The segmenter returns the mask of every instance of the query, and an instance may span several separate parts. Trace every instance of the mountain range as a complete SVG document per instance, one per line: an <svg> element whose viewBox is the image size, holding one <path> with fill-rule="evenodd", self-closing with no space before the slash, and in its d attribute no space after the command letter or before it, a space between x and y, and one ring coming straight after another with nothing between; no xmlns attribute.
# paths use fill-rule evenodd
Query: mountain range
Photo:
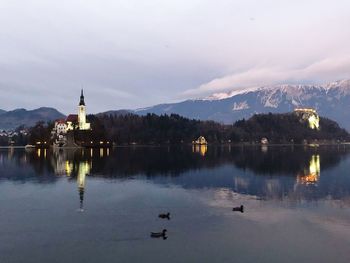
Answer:
<svg viewBox="0 0 350 263"><path fill-rule="evenodd" d="M42 107L37 109L31 110L21 109L17 109L10 111L0 110L0 129L5 130L14 129L22 125L29 127L35 125L39 121L45 121L45 122L63 118L66 116L53 108L46 107Z"/></svg>
<svg viewBox="0 0 350 263"><path fill-rule="evenodd" d="M134 110L133 112L142 115L149 113L162 114L168 114L175 113L188 118L193 118L203 120L212 120L227 124L232 123L237 120L244 118L246 119L257 113L279 113L292 112L295 108L306 107L310 107L316 109L320 115L334 120L338 122L340 126L350 130L350 80L343 80L321 85L279 85L263 87L258 87L246 89L240 89L225 93L218 93L204 99L188 100L176 103L161 104L146 108Z"/></svg>
<svg viewBox="0 0 350 263"><path fill-rule="evenodd" d="M283 113L290 112L299 107L310 107L316 109L320 115L329 118L338 122L340 126L350 131L350 80L341 80L323 85L280 85L242 89L236 89L232 91L224 93L217 93L203 99L187 100L181 102L173 103L161 104L146 108L133 110L115 110L99 113L100 114L121 114L132 113L143 115L148 113L163 114L169 114L174 113L191 119L212 120L223 123L229 124L243 118L247 119L253 115L259 113ZM43 107L33 110L18 109L11 111L0 110L0 129L13 129L21 125L30 126L41 120L48 121L66 117L54 108Z"/></svg>

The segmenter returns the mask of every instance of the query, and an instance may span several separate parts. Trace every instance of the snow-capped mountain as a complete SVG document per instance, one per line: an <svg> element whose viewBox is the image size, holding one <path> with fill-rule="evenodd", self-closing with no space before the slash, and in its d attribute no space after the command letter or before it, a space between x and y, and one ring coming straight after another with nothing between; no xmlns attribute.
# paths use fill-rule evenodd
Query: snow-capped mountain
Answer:
<svg viewBox="0 0 350 263"><path fill-rule="evenodd" d="M266 112L279 113L290 112L299 107L311 107L316 109L321 116L327 117L336 121L343 127L350 130L350 80L342 80L322 85L280 85L265 87L257 87L246 89L236 90L225 93L218 93L204 99L188 100L178 103L162 104L143 109L135 110L135 113L140 114L154 113L159 114L168 114L175 113L190 118L205 120L213 120L225 123L230 123L243 118L248 118L256 113L268 113Z"/></svg>

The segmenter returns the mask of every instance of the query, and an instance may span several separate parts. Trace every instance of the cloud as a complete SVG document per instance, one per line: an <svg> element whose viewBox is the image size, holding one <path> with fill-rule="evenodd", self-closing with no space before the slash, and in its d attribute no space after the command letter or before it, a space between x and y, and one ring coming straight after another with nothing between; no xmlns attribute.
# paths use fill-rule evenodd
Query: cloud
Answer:
<svg viewBox="0 0 350 263"><path fill-rule="evenodd" d="M198 88L186 90L183 95L188 96L201 95L216 92L239 89L250 87L275 85L275 84L298 83L312 82L312 83L317 84L322 82L333 81L338 79L349 78L350 76L350 56L340 56L320 60L313 63L302 68L293 69L273 67L268 67L254 68L241 72L234 73L226 76L214 79L201 85Z"/></svg>
<svg viewBox="0 0 350 263"><path fill-rule="evenodd" d="M350 49L350 19L348 12L350 5L349 0L310 0L306 1L270 0L175 0L171 1L151 0L147 1L131 0L110 1L106 0L73 1L69 0L56 1L37 0L2 0L0 11L0 70L1 76L0 91L4 90L12 96L0 95L5 100L0 107L8 109L19 107L35 108L45 104L57 107L69 113L82 84L86 88L89 110L96 112L109 109L146 107L154 104L168 102L227 89L291 81L319 81L348 77L346 64Z"/></svg>

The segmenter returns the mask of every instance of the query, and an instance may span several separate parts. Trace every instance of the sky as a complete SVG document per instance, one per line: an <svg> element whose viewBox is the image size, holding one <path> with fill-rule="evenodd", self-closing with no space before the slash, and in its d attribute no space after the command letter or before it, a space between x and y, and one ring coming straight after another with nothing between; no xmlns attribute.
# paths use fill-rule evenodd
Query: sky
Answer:
<svg viewBox="0 0 350 263"><path fill-rule="evenodd" d="M174 102L192 98L201 98L215 93L250 87L280 84L320 84L350 77L350 1L345 0L158 0L8 0L0 0L0 109L26 108L31 109L43 106L54 107L64 113L75 112L79 101L80 89L84 88L88 114L110 110L140 108L166 102Z"/></svg>

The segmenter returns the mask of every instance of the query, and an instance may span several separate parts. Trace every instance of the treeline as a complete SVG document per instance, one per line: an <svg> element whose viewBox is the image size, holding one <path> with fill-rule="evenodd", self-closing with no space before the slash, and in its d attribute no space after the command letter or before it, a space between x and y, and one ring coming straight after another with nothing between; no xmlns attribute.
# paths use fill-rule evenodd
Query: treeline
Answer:
<svg viewBox="0 0 350 263"><path fill-rule="evenodd" d="M52 143L51 140L51 133L54 126L54 122L47 122L41 121L36 123L33 127L29 128L28 132L29 136L28 136L27 140L29 144L35 144L39 142L41 143L39 144L44 144L48 145Z"/></svg>
<svg viewBox="0 0 350 263"><path fill-rule="evenodd" d="M145 116L140 116L132 114L120 115L107 115L95 116L91 119L92 127L98 130L103 129L103 133L110 140L120 144L162 144L167 143L171 144L184 143L189 143L196 139L201 135L205 137L209 143L245 142L249 143L254 142L260 142L261 138L266 137L271 143L302 143L304 140L311 141L315 140L340 141L350 140L349 134L345 129L341 129L337 123L326 118L320 118L320 130L314 130L310 129L305 121L301 121L299 117L292 113L282 114L270 114L258 114L245 121L245 119L238 121L231 125L225 125L210 121L201 121L188 119L175 114L158 116L154 114L149 114Z"/></svg>
<svg viewBox="0 0 350 263"><path fill-rule="evenodd" d="M201 135L203 135L211 142L220 142L229 139L230 126L226 126L212 121L207 121L191 120L175 114L158 116L154 114L149 114L145 116L141 116L132 114L128 114L124 115L102 115L97 118L91 119L98 122L92 122L92 127L102 127L107 135L108 139L119 144L165 144L190 143Z"/></svg>
<svg viewBox="0 0 350 263"><path fill-rule="evenodd" d="M349 141L350 137L349 133L335 122L326 118L320 118L320 130L314 130L310 129L305 121L301 121L299 117L292 113L280 114L270 114L258 114L253 116L247 120L243 119L236 122L231 125L225 125L212 121L207 121L191 120L175 114L158 116L154 114L150 114L143 116L133 114L115 115L111 114L97 115L89 115L87 120L91 123L92 131L86 132L74 131L74 137L77 142L100 141L106 141L113 142L119 145L142 144L169 144L190 143L195 140L200 136L204 136L209 143L259 143L262 138L267 138L270 143L303 143L305 140L311 142L316 140L330 142ZM16 145L35 144L39 142L48 144L52 144L52 135L51 133L54 123L49 123L39 122L29 129L27 137L12 138ZM0 142L3 145L8 145L8 138Z"/></svg>
<svg viewBox="0 0 350 263"><path fill-rule="evenodd" d="M350 139L349 133L344 129L340 128L336 122L326 118L320 117L320 129L318 130L309 128L307 121L302 121L299 117L292 113L280 114L274 114L270 113L268 114L260 114L252 116L250 119L237 121L233 126L234 131L236 134L238 139L242 141L255 141L261 138L266 137L269 141L279 143L287 143L291 142L300 143L305 140L310 141L316 140L339 141L345 141Z"/></svg>

